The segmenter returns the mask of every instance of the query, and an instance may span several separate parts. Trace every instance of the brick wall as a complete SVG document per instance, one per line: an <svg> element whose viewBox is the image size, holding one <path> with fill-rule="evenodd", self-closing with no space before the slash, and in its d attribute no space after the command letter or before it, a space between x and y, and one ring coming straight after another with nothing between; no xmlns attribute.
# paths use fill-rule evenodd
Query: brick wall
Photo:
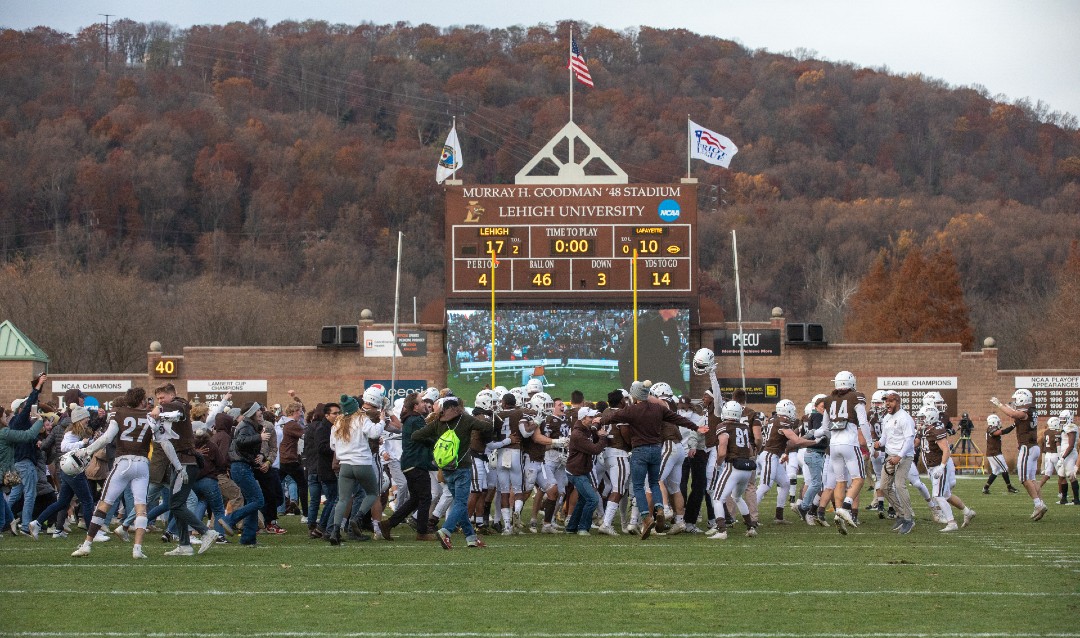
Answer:
<svg viewBox="0 0 1080 638"><path fill-rule="evenodd" d="M746 357L746 377L779 377L782 381L782 398L792 399L800 409L815 393L831 391L834 374L843 369L855 373L861 390L870 395L879 376L958 377L958 413L968 412L977 427L972 439L983 449L985 418L991 411L990 396L1006 399L1012 395L1015 376L1078 375L1080 370L998 371L996 347L973 352L962 352L959 344L836 344L825 347L781 346L781 356ZM179 357L178 378L172 380L181 394L185 393L187 380L267 380L267 400L272 403L284 403L291 388L309 405L335 399L343 392L359 394L366 379L390 379L391 358L364 358L362 349L302 347L189 347L178 353L148 352L146 374L114 375L52 375L59 380L122 378L151 389L164 380L154 376L154 367L161 355ZM443 326L435 324L401 325L400 330L423 331L427 336L427 357L400 357L397 362L397 379L423 379L433 386L444 387L447 373ZM20 361L0 361L0 396L8 405L13 397L26 395L28 381L44 365ZM712 345L714 330L738 328L734 323L708 323L694 328L691 335L692 349ZM740 374L738 357L718 357L720 376L737 378ZM766 322L744 322L745 330L772 328L785 332L785 320L781 318ZM691 376L693 396L700 396L708 386L704 377ZM361 322L361 330L390 330L393 326ZM1015 437L1008 436L1005 443L1006 455L1011 459L1015 449ZM772 403L753 406L767 412L773 409Z"/></svg>

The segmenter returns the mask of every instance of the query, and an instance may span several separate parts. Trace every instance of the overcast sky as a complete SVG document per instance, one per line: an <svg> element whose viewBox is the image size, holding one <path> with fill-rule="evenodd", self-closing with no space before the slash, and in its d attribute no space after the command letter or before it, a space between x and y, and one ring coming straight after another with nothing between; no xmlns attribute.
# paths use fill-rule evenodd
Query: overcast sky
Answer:
<svg viewBox="0 0 1080 638"><path fill-rule="evenodd" d="M593 0L551 0L531 2L483 0L366 2L359 0L318 0L312 3L275 0L0 0L0 26L22 29L43 25L71 33L103 19L102 12L143 22L158 20L182 27L264 18L271 24L284 20L320 19L345 24L406 22L444 26L474 24L495 27L579 20L617 30L642 25L664 28L683 28L738 41L748 48L782 52L802 48L816 51L821 58L872 67L886 66L895 73L921 73L956 86L983 85L992 95L1004 94L1010 101L1024 97L1048 103L1052 109L1080 116L1080 0L906 0L902 2L869 0L631 0L601 2Z"/></svg>

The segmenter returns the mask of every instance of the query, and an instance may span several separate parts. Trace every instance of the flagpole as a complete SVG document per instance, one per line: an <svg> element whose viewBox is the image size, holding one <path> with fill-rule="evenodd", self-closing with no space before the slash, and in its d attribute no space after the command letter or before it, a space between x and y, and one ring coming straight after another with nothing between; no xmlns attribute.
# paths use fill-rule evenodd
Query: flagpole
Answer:
<svg viewBox="0 0 1080 638"><path fill-rule="evenodd" d="M573 122L573 114L574 78L574 72L572 62L568 66L570 90L569 95L569 120ZM570 29L571 32L570 57L567 59L572 61L573 57L573 27L571 24ZM573 145L571 143L571 150Z"/></svg>
<svg viewBox="0 0 1080 638"><path fill-rule="evenodd" d="M392 401L395 396L396 376L396 365L399 345L398 340L399 316L400 286L400 281L403 232L399 231L397 251L397 260L395 290L394 313L393 340L394 348L392 361L391 390L390 395Z"/></svg>
<svg viewBox="0 0 1080 638"><path fill-rule="evenodd" d="M746 386L744 345L742 321L741 302L741 293L739 281L739 270L737 252L737 245L736 232L733 228L732 233L734 264L737 304L737 318L739 335L740 351L740 366L742 387L745 391Z"/></svg>
<svg viewBox="0 0 1080 638"><path fill-rule="evenodd" d="M687 178L689 179L691 176L691 152L690 147L692 134L691 127L690 113L687 116Z"/></svg>

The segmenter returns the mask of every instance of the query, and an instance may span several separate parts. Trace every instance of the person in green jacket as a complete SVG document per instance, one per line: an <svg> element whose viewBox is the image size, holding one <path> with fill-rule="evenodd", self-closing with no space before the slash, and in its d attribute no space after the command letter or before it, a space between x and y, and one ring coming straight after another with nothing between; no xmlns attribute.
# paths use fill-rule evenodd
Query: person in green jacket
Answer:
<svg viewBox="0 0 1080 638"><path fill-rule="evenodd" d="M492 424L465 413L460 398L448 395L437 402L434 409L435 419L411 435L412 441L428 441L434 444L445 431L454 429L460 443L456 461L441 469L444 481L453 496L453 503L441 528L436 533L445 550L451 549L451 533L460 525L465 536L468 546L481 548L486 545L477 536L468 515L467 508L472 476L472 459L469 443L472 431L476 430L484 437L490 438L493 428Z"/></svg>
<svg viewBox="0 0 1080 638"><path fill-rule="evenodd" d="M7 422L0 422L0 477L8 472L14 470L14 445L36 441L45 421L39 418L28 429L22 430L13 430L7 427ZM6 498L0 497L0 530L13 524L15 519L14 515Z"/></svg>

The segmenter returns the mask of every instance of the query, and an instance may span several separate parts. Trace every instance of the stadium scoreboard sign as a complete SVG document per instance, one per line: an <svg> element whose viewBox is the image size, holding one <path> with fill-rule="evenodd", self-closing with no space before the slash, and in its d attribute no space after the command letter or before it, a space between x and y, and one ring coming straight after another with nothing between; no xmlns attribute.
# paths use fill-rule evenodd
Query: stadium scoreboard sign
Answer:
<svg viewBox="0 0 1080 638"><path fill-rule="evenodd" d="M697 255L694 249L697 206L697 184L589 185L501 185L447 186L446 205L446 263L447 299L477 300L490 298L492 285L492 253L495 257L494 282L496 298L503 301L566 300L568 293L587 293L587 299L629 299L632 293L632 256L637 251L637 285L639 298L669 300L696 296Z"/></svg>

